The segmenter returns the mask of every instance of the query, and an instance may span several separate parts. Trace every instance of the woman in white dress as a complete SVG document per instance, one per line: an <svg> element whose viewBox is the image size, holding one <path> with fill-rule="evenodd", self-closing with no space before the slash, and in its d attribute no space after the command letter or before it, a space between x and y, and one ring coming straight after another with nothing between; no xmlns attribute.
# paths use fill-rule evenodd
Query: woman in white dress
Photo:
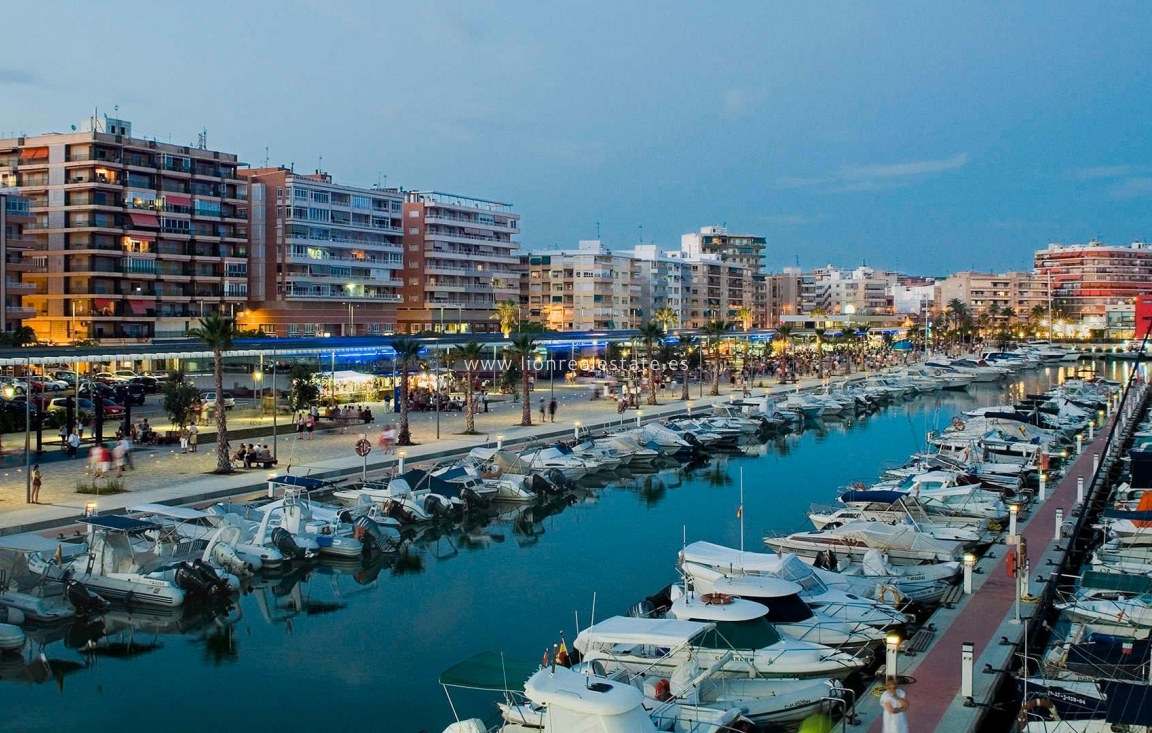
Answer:
<svg viewBox="0 0 1152 733"><path fill-rule="evenodd" d="M898 687L897 681L889 676L885 685L886 689L880 699L883 710L883 733L909 733L906 713L910 707L905 692Z"/></svg>

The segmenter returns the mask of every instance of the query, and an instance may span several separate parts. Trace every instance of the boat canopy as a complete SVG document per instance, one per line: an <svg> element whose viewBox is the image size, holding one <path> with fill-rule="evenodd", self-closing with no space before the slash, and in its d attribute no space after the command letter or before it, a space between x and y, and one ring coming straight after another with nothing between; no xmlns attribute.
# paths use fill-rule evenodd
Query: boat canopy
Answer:
<svg viewBox="0 0 1152 733"><path fill-rule="evenodd" d="M1086 589L1121 592L1139 595L1152 593L1152 579L1146 576L1124 573L1110 573L1098 571L1086 571L1082 577L1080 587Z"/></svg>
<svg viewBox="0 0 1152 733"><path fill-rule="evenodd" d="M905 493L900 491L884 490L877 489L875 490L850 490L841 494L839 498L840 502L846 504L866 502L869 503L895 504L906 497Z"/></svg>
<svg viewBox="0 0 1152 733"><path fill-rule="evenodd" d="M157 524L127 517L118 515L105 515L103 516L93 516L77 520L80 523L106 530L124 532L135 532L160 528Z"/></svg>
<svg viewBox="0 0 1152 733"><path fill-rule="evenodd" d="M869 547L879 549L906 549L950 553L955 546L955 542L939 540L908 525L890 525L879 522L861 521L854 521L833 529L828 530L828 534L842 536L858 540Z"/></svg>
<svg viewBox="0 0 1152 733"><path fill-rule="evenodd" d="M1101 681L1100 684L1107 700L1105 715L1105 722L1115 725L1121 724L1133 727L1152 727L1152 690L1146 682L1140 683L1112 681Z"/></svg>
<svg viewBox="0 0 1152 733"><path fill-rule="evenodd" d="M576 644L584 649L591 644L610 644L653 645L661 647L676 647L687 643L702 632L713 628L713 624L700 622L669 619L654 619L617 616L601 622L586 629L579 634Z"/></svg>
<svg viewBox="0 0 1152 733"><path fill-rule="evenodd" d="M501 653L486 651L464 660L442 672L439 677L439 683L447 687L492 691L515 691L522 690L527 679L540 669L540 664L507 658Z"/></svg>
<svg viewBox="0 0 1152 733"><path fill-rule="evenodd" d="M79 548L75 544L55 539L47 538L34 533L0 536L0 550L6 550L24 553L37 552L46 553L54 553L58 547L63 546L66 552L69 547Z"/></svg>
<svg viewBox="0 0 1152 733"><path fill-rule="evenodd" d="M754 620L768 616L768 608L760 603L735 597L724 603L705 603L698 595L690 598L682 597L673 602L669 613L678 618L714 622L740 622Z"/></svg>
<svg viewBox="0 0 1152 733"><path fill-rule="evenodd" d="M1135 522L1145 522L1152 521L1152 511L1131 511L1120 509L1108 509L1104 511L1103 516L1106 519L1122 520L1126 519Z"/></svg>
<svg viewBox="0 0 1152 733"><path fill-rule="evenodd" d="M205 512L198 510L185 507L177 507L151 503L147 503L128 507L128 511L139 514L145 514L183 520L199 519L208 516Z"/></svg>
<svg viewBox="0 0 1152 733"><path fill-rule="evenodd" d="M713 588L715 592L747 598L766 599L777 599L797 595L803 591L799 584L772 576L759 575L755 576L743 575L732 577L721 577L713 582Z"/></svg>
<svg viewBox="0 0 1152 733"><path fill-rule="evenodd" d="M639 690L624 682L609 681L605 678L591 678L563 667L558 667L554 671L542 670L532 676L526 685L526 692L531 701L548 706L548 721L566 723L572 726L557 729L574 730L578 723L585 723L579 729L612 731L655 730L654 726L640 728L615 724L626 722L614 719L632 713L639 719L646 719L647 715L643 710L644 695ZM589 721L585 716L595 716L599 720ZM577 714L581 717L569 716L568 712Z"/></svg>
<svg viewBox="0 0 1152 733"><path fill-rule="evenodd" d="M326 481L306 476L283 475L278 477L268 478L269 484L277 484L297 487L309 491L315 490L327 485Z"/></svg>

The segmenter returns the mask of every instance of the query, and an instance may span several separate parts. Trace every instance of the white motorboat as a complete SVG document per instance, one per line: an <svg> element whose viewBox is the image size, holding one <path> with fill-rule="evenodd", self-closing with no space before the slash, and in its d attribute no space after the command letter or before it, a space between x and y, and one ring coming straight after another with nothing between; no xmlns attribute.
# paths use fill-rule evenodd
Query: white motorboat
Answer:
<svg viewBox="0 0 1152 733"><path fill-rule="evenodd" d="M569 481L576 481L591 473L600 469L600 463L578 457L569 453L565 453L555 446L550 446L525 451L520 454L520 459L529 471L539 472L543 473L552 470L559 470Z"/></svg>
<svg viewBox="0 0 1152 733"><path fill-rule="evenodd" d="M332 509L321 515L317 514L318 509L302 489L286 487L282 498L262 506L261 529L257 529L257 537L270 536L269 528L286 530L298 545L314 543L320 554L349 558L362 556L364 549L363 543L351 535L355 532L350 524L342 526Z"/></svg>
<svg viewBox="0 0 1152 733"><path fill-rule="evenodd" d="M385 482L371 481L357 484L347 489L335 491L333 497L346 505L359 505L366 499L379 507L383 515L395 518L403 524L416 524L436 522L453 517L457 511L450 500L425 488L415 492L405 479L397 478Z"/></svg>
<svg viewBox="0 0 1152 733"><path fill-rule="evenodd" d="M190 542L200 542L206 546L227 522L225 512L198 510L186 507L177 507L151 503L132 506L127 509L129 516L159 525L163 533L176 535ZM248 565L247 573L258 571L265 567L274 569L283 563L283 555L274 548L261 546L243 541L243 528L237 524L241 531L240 537L230 544L238 557ZM239 567L229 568L230 572L245 571Z"/></svg>
<svg viewBox="0 0 1152 733"><path fill-rule="evenodd" d="M739 616L716 622L699 622L668 619L613 617L586 629L579 634L574 644L584 661L608 660L634 673L650 670L660 676L667 676L691 657L696 657L701 665L711 666L727 654L733 655L715 672L719 676L758 676L766 678L802 678L821 677L841 679L865 666L868 660L817 644L784 639L762 615L754 618ZM738 632L731 624L740 624Z"/></svg>
<svg viewBox="0 0 1152 733"><path fill-rule="evenodd" d="M660 452L637 441L635 437L624 433L618 433L601 438L596 438L592 442L598 447L616 451L622 456L627 457L628 465L638 467L651 465L660 458Z"/></svg>
<svg viewBox="0 0 1152 733"><path fill-rule="evenodd" d="M602 471L613 471L622 466L626 466L631 460L632 456L624 454L612 447L597 445L593 440L586 440L568 448L561 446L561 450L567 450L579 458L594 461L600 465Z"/></svg>
<svg viewBox="0 0 1152 733"><path fill-rule="evenodd" d="M32 553L28 559L28 566L32 572L57 581L74 579L106 598L147 606L170 608L181 606L185 599L185 590L177 586L173 579L165 577L154 577L142 569L158 560L154 554L136 551L128 535L159 529L158 525L122 516L108 515L88 517L80 521L88 527L87 551L59 564L41 552Z"/></svg>
<svg viewBox="0 0 1152 733"><path fill-rule="evenodd" d="M716 580L725 579L734 584L746 578L753 581L760 577L778 578L793 582L801 588L800 597L813 609L828 617L855 624L865 624L883 629L905 625L910 618L888 605L856 592L850 583L833 572L816 569L798 559L795 555L745 552L706 542L695 542L686 546L680 554L680 569L691 581L695 590L703 594L714 592ZM730 594L743 597L743 593L733 586Z"/></svg>
<svg viewBox="0 0 1152 733"><path fill-rule="evenodd" d="M959 561L964 553L963 543L933 538L907 525L892 526L874 522L857 522L849 523L821 532L797 532L784 537L765 537L764 543L780 552L791 552L803 558L814 558L821 553L832 551L838 556L860 561L869 550L876 549L884 551L894 564L915 565L925 563Z"/></svg>
<svg viewBox="0 0 1152 733"><path fill-rule="evenodd" d="M760 620L765 620L786 638L819 644L843 651L855 651L879 646L885 638L884 631L862 624L850 624L815 613L799 596L798 584L772 577L762 576L755 578L726 579L719 578L712 582L713 592L708 595L710 602L701 600L704 596L693 592L674 599L668 612L669 617L696 621L727 622L734 633L739 634L746 628L755 628ZM741 596L733 595L738 590Z"/></svg>

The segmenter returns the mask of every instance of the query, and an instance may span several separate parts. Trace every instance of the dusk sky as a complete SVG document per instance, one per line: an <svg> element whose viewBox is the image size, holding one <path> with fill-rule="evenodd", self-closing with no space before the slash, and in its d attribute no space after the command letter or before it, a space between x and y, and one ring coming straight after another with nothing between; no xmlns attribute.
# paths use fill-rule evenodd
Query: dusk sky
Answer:
<svg viewBox="0 0 1152 733"><path fill-rule="evenodd" d="M1031 267L1032 252L1051 241L1124 243L1152 236L1152 7L1146 3L851 3L411 2L284 0L277 2L42 2L24 6L8 26L0 61L0 134L64 131L97 109L131 121L135 135L189 143L206 127L209 147L237 153L254 167L268 160L309 173L320 165L339 183L427 188L512 202L521 216L523 249L570 247L601 232L608 245L630 247L640 238L678 249L680 234L711 223L768 237L767 267L871 264L920 274Z"/></svg>

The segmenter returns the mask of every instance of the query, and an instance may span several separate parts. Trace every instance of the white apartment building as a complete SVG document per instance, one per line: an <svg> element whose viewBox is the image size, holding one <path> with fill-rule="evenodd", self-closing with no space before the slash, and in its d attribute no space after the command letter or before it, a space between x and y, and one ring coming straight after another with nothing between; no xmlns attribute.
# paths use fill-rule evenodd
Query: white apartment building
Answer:
<svg viewBox="0 0 1152 733"><path fill-rule="evenodd" d="M635 328L649 316L642 308L646 270L631 252L613 253L599 240L584 240L579 242L578 249L536 253L528 256L527 283L527 311L525 320L542 323L549 331L579 331Z"/></svg>
<svg viewBox="0 0 1152 733"><path fill-rule="evenodd" d="M885 314L891 312L890 288L896 285L897 277L896 273L882 271L863 266L850 271L829 266L815 270L815 306L823 309L827 315L851 311L861 314Z"/></svg>

